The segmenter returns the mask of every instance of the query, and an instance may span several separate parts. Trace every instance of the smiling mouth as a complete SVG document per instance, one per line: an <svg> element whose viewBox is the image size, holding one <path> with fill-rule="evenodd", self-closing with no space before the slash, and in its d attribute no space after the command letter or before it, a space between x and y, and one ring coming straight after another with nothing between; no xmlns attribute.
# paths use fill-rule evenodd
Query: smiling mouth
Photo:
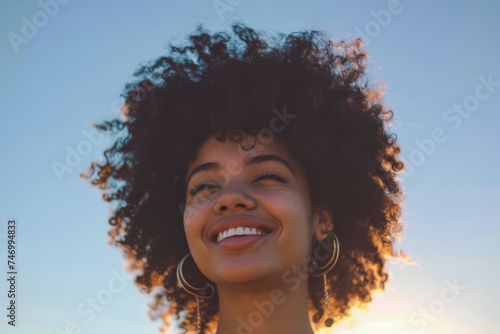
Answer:
<svg viewBox="0 0 500 334"><path fill-rule="evenodd" d="M218 241L217 240L213 241L216 245L222 248L227 249L239 249L248 247L253 244L258 242L263 239L267 238L270 235L275 231L263 231L262 233L258 234L239 235L235 235L228 237L222 239Z"/></svg>
<svg viewBox="0 0 500 334"><path fill-rule="evenodd" d="M213 241L219 242L226 239L253 235L258 235L267 234L272 231L269 231L265 229L252 227L251 227L239 227L235 228L230 228L222 232L220 232L215 236Z"/></svg>

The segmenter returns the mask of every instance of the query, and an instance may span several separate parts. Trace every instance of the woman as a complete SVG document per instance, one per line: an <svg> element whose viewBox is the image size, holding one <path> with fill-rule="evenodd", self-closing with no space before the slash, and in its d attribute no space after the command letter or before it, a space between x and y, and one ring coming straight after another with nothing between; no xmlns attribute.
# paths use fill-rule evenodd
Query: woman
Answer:
<svg viewBox="0 0 500 334"><path fill-rule="evenodd" d="M366 56L359 41L334 43L317 31L297 33L265 41L262 35L240 23L233 26L235 38L226 33L208 34L200 27L190 38L192 44L182 48L171 46L171 54L142 67L134 74L138 81L125 86L124 120L115 119L96 126L103 131L128 130L105 154L105 164L93 163L88 176L94 185L107 190L103 199L119 203L110 221L112 241L127 253L131 268L140 270L135 283L156 298L150 310L153 318L161 317L168 329L174 314L181 319L181 328L206 333L313 333L332 325L333 320L347 316L351 307L369 302L374 289L383 289L388 277L384 266L386 257L396 256L392 243L401 231L400 220L403 193L395 177L403 168L395 135L386 131L393 112L383 107L380 96L370 89L364 77Z"/></svg>

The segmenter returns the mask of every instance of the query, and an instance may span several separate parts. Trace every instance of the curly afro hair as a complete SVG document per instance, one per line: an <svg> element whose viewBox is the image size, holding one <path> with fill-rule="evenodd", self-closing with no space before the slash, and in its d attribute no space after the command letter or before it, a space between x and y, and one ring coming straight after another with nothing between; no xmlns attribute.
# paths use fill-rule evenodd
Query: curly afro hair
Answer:
<svg viewBox="0 0 500 334"><path fill-rule="evenodd" d="M93 162L85 178L104 191L104 200L117 204L110 219L110 244L123 250L129 262L129 270L136 270L135 283L154 298L148 313L152 319L164 319L164 329L170 327L172 317L176 315L182 329L196 329L196 313L180 314L196 305L193 297L177 285L175 270L178 263L189 250L183 227L183 212L186 193L185 181L187 166L196 156L198 146L212 134L216 134L219 141L240 140L235 131L241 130L250 134L267 128L276 110L295 115L282 130L273 133L304 167L308 178L312 204L326 204L331 208L336 233L341 244L341 253L337 264L327 277L331 299L330 306L338 319L348 316L352 307L370 302L374 290L383 290L388 277L385 265L387 258L399 256L392 244L402 232L400 216L404 196L396 175L404 170L395 134L387 132L394 113L385 107L380 95L369 84L365 71L367 55L360 40L332 42L325 33L318 31L305 31L265 38L253 29L240 23L232 25L232 33L221 32L211 35L200 24L188 40L192 42L182 48L170 45L170 53L140 67L124 90L123 118L106 121L94 126L118 137L113 145L104 152L105 162ZM311 276L308 282L310 315L316 328L324 314L323 279ZM211 329L218 319L218 295L213 298L201 300L202 331Z"/></svg>

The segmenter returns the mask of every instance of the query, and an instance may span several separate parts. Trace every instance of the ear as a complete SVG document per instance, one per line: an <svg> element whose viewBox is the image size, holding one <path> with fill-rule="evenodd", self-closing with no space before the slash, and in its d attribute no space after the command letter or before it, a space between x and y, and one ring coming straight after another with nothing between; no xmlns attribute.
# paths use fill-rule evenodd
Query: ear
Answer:
<svg viewBox="0 0 500 334"><path fill-rule="evenodd" d="M319 205L315 207L313 215L313 230L314 238L318 240L323 240L329 235L325 234L322 234L321 231L326 229L332 231L334 226L333 219L333 215L332 210L324 205Z"/></svg>

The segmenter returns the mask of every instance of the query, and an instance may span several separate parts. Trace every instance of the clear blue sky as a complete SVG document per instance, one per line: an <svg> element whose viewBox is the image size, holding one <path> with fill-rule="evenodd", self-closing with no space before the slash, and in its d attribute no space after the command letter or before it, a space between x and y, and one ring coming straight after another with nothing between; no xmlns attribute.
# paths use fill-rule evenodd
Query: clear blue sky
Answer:
<svg viewBox="0 0 500 334"><path fill-rule="evenodd" d="M119 252L107 246L109 205L100 198L100 191L77 177L92 161L99 159L109 140L85 146L86 132L93 134L91 124L118 116L119 96L125 84L139 64L164 54L167 42L179 42L201 22L211 31L228 30L231 19L238 18L258 30L287 33L311 28L326 30L334 39L351 38L363 35L369 38L370 78L386 82L385 102L396 112L392 130L396 133L411 171L401 176L406 193L404 220L407 227L404 237L398 244L418 264L402 268L396 263L390 265L392 279L385 293L376 295L368 310L343 324L336 333L383 333L387 334L446 333L464 334L497 333L499 324L497 313L500 294L498 257L500 253L500 187L498 146L500 142L500 46L498 42L500 5L494 1L377 0L373 1L227 1L176 0L164 1L68 1L55 7L42 5L58 1L1 1L0 8L0 99L1 103L0 136L2 162L0 166L0 266L4 277L6 270L6 225L9 218L18 219L18 326L14 329L6 325L5 310L1 314L0 333L56 334L74 326L84 333L156 333L160 324L145 319L147 298L139 294L130 277L122 279L123 264ZM53 168L54 163L66 164L68 150L87 149L88 154L72 161L71 170L58 177ZM6 279L0 279L0 305L7 307ZM101 296L99 311L92 311L87 302ZM225 13L217 14L216 3L233 3ZM452 295L447 282L463 286Z"/></svg>

